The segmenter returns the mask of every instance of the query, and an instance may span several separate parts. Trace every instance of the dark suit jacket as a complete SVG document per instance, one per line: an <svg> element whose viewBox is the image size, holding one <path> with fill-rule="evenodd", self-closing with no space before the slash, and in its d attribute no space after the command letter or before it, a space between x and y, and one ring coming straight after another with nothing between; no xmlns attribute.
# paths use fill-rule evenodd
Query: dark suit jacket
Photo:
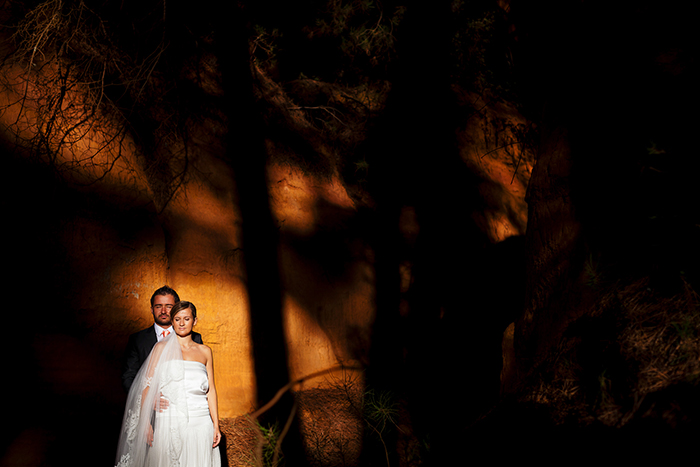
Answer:
<svg viewBox="0 0 700 467"><path fill-rule="evenodd" d="M137 373L157 342L157 338L153 325L143 330L135 333L130 336L127 346L122 376L122 383L126 392L128 392ZM192 338L197 343L202 344L203 342L200 334L196 332L192 332Z"/></svg>

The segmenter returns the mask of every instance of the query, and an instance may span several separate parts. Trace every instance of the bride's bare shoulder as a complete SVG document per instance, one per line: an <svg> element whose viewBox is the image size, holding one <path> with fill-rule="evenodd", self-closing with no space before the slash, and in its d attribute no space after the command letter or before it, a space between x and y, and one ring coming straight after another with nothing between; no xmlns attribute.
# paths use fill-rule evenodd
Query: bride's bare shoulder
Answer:
<svg viewBox="0 0 700 467"><path fill-rule="evenodd" d="M210 347L205 344L198 344L198 349L205 355L207 362L208 362L213 360L213 353Z"/></svg>

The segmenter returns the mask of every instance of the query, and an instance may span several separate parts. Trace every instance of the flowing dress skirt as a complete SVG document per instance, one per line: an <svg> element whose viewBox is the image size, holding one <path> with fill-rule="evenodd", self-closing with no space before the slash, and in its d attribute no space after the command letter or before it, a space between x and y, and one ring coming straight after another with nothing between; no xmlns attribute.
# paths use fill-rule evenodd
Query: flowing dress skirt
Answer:
<svg viewBox="0 0 700 467"><path fill-rule="evenodd" d="M146 463L146 467L221 467L219 446L212 448L214 436L214 429L207 402L206 395L208 388L208 382L206 368L202 363L185 361L185 385L187 392L187 423L185 429L178 430L158 429L160 419L173 414L173 412L156 415L153 446L149 450ZM179 455L171 449L173 433L178 433L182 438L182 443L175 443L182 448ZM172 404L166 412L177 410ZM163 393L167 396L167 390Z"/></svg>

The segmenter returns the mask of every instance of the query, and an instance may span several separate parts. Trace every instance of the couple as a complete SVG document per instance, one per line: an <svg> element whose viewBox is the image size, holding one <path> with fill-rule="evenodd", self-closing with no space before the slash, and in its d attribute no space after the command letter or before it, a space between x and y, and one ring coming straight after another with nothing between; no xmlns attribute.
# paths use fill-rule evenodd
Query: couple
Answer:
<svg viewBox="0 0 700 467"><path fill-rule="evenodd" d="M218 425L217 400L213 374L213 358L211 349L202 344L201 336L192 330L197 321L195 305L190 302L181 301L174 290L166 286L155 292L151 299L151 308L155 321L154 326L132 335L129 340L125 367L122 379L125 388L129 392L116 456L117 467L220 467L219 443L221 436Z"/></svg>

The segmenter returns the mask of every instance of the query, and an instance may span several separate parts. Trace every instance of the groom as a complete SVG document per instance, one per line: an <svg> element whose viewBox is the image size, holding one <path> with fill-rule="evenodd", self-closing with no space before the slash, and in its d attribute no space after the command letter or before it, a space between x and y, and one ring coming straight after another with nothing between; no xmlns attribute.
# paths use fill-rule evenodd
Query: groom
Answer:
<svg viewBox="0 0 700 467"><path fill-rule="evenodd" d="M176 303L180 301L178 294L171 287L163 286L154 292L151 298L151 309L154 319L154 325L135 333L130 336L126 350L126 357L122 377L123 388L128 392L137 373L157 342L162 340L173 331L171 323L170 311ZM192 332L192 337L195 342L203 344L200 333Z"/></svg>

